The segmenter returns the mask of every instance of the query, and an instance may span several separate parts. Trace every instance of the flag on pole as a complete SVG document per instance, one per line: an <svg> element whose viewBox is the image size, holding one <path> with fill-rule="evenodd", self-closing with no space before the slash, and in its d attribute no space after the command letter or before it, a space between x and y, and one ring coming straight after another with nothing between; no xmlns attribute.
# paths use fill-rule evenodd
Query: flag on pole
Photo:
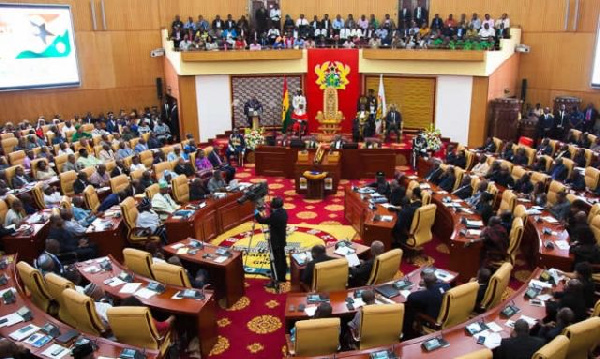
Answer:
<svg viewBox="0 0 600 359"><path fill-rule="evenodd" d="M386 116L387 112L387 107L385 93L383 80L383 76L384 75L380 74L380 80L378 92L378 106L377 111L376 118L381 119L382 119Z"/></svg>
<svg viewBox="0 0 600 359"><path fill-rule="evenodd" d="M286 133L288 128L291 124L291 112L292 110L290 106L289 93L287 86L287 79L288 78L284 77L283 91L282 114L282 133Z"/></svg>

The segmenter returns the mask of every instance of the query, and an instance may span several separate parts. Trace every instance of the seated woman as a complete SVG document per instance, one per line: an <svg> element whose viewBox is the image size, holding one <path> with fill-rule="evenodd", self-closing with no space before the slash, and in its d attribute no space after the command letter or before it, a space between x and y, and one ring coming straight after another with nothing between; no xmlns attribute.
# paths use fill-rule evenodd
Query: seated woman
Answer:
<svg viewBox="0 0 600 359"><path fill-rule="evenodd" d="M37 170L36 175L36 179L39 180L44 180L49 179L56 176L56 172L51 168L47 165L46 161L39 161L36 165Z"/></svg>
<svg viewBox="0 0 600 359"><path fill-rule="evenodd" d="M18 199L13 201L10 209L7 212L5 217L4 226L5 227L12 225L15 225L17 228L21 223L26 214L23 208L22 202Z"/></svg>
<svg viewBox="0 0 600 359"><path fill-rule="evenodd" d="M195 162L196 172L197 170L197 175L201 177L203 175L207 173L213 169L213 166L209 159L207 158L204 150L199 148L196 152Z"/></svg>

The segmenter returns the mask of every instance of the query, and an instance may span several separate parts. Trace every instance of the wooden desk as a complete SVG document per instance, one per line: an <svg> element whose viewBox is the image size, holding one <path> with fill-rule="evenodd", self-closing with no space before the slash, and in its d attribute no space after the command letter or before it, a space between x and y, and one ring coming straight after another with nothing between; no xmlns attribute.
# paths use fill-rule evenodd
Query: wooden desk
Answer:
<svg viewBox="0 0 600 359"><path fill-rule="evenodd" d="M87 229L85 235L92 243L95 243L98 249L98 256L104 256L111 255L119 261L123 260L122 250L127 246L127 242L124 231L125 231L125 227L123 223L122 217L108 217L106 218L98 219L91 225ZM101 226L96 226L96 221L101 221Z"/></svg>
<svg viewBox="0 0 600 359"><path fill-rule="evenodd" d="M302 290L301 279L302 273L306 267L306 265L301 265L294 259L290 252L289 256L290 266L291 288L291 292L300 292L304 290ZM351 248L355 249L356 253L359 257L365 257L368 252L370 251L370 247L357 243L353 243ZM330 243L332 244L327 245L326 250L327 255L333 258L340 258L344 257L334 253L335 251L335 243Z"/></svg>
<svg viewBox="0 0 600 359"><path fill-rule="evenodd" d="M311 319L304 311L298 311L298 305L310 306L307 301L307 297L309 293L288 293L286 300L285 311L286 333L293 327L295 322L299 320ZM356 312L356 310L349 310L346 304L346 298L353 297L356 290L373 289L378 286L366 286L364 287L350 288L346 290L328 293L330 303L332 307L332 315L338 317L352 317ZM420 274L423 268L419 268L407 274L407 278L414 284L410 290L412 292L419 290ZM387 299L382 297L376 293L376 298L383 302L405 303L406 299L403 295L399 295L391 299ZM457 273L445 270L450 276L444 281L451 284L459 273ZM293 306L294 310L290 310Z"/></svg>
<svg viewBox="0 0 600 359"><path fill-rule="evenodd" d="M0 317L13 313L23 306L28 307L34 316L31 321L18 323L9 327L0 328L0 336L9 339L9 334L17 330L30 324L36 325L41 328L47 323L51 323L60 329L61 334L73 329L35 306L28 297L18 278L18 274L15 267L17 256L3 256L10 262L7 268L0 271L0 275L6 275L8 281L0 290L12 287L16 289L15 297L16 301L11 304L4 304L0 305ZM151 350L134 347L122 344L100 337L85 333L80 335L87 338L96 343L98 348L94 353L94 358L105 357L118 358L121 351L125 348L133 348L140 351L144 351L148 359L158 358L160 355L157 350ZM31 353L38 358L47 358L41 354L56 341L53 340L38 349L22 341L21 344L30 349ZM72 342L68 343L67 347L77 340L74 338Z"/></svg>
<svg viewBox="0 0 600 359"><path fill-rule="evenodd" d="M308 153L308 157L306 161L296 161L294 167L294 176L296 193L303 194L307 194L307 189L300 189L300 179L305 171L311 171L326 172L328 173L328 177L332 179L332 186L331 190L324 190L324 195L336 194L341 176L341 161L334 163L330 163L327 154L324 155L321 164L315 164L313 163L316 151L311 149Z"/></svg>
<svg viewBox="0 0 600 359"><path fill-rule="evenodd" d="M205 291L205 300L187 299L173 299L174 294L186 288L166 284L165 292L156 295L148 299L138 298L144 304L159 311L178 316L176 328L183 329L198 337L200 341L200 350L203 357L208 355L217 339L216 328L216 319L215 315L216 307L213 291ZM112 264L112 270L106 271L102 270L96 273L89 273L85 268L98 265L96 260L81 262L76 264L77 269L86 280L99 286L108 294L113 297L121 300L130 297L131 294L120 293L121 286L112 287L104 282L116 276L124 270L128 270L111 256L107 256ZM145 287L153 280L134 274L134 282L143 284L139 288Z"/></svg>
<svg viewBox="0 0 600 359"><path fill-rule="evenodd" d="M374 178L377 172L382 171L389 177L393 175L395 171L396 161L396 155L405 152L405 149L341 149L341 173L340 178L349 179ZM299 149L293 148L269 146L259 146L255 151L256 175L261 176L270 176L283 177L291 179L295 176L295 165Z"/></svg>
<svg viewBox="0 0 600 359"><path fill-rule="evenodd" d="M225 298L227 308L236 303L244 294L244 270L242 261L243 257L241 252L230 249L231 257L222 263L217 263L213 260L220 255L214 254L219 247L204 243L204 247L195 254L184 253L178 254L177 252L182 248L188 250L193 248L189 244L192 239L189 238L164 247L163 250L170 255L176 255L181 258L184 267L188 269L190 273L194 273L200 268L206 269L209 273L209 279L214 288L217 299ZM209 254L213 258L204 258L204 254Z"/></svg>
<svg viewBox="0 0 600 359"><path fill-rule="evenodd" d="M491 310L454 327L443 330L443 338L451 344L447 347L438 349L431 352L427 352L421 348L421 343L432 338L439 337L442 333L438 331L434 333L394 345L362 350L344 352L336 354L336 358L357 359L369 359L371 353L384 350L391 350L400 358L452 358L473 352L482 348L482 345L476 344L476 339L471 336L466 334L465 327L471 323L483 321L488 323L493 321L504 329L499 333L504 339L510 336L511 329L505 325L508 320L518 320L522 314L538 320L542 319L545 315L545 308L536 306L530 305L524 295L527 288L527 284L525 284L510 297ZM505 307L513 302L522 311L509 318L505 318L499 314ZM538 278L541 272L541 269L536 269L530 279Z"/></svg>
<svg viewBox="0 0 600 359"><path fill-rule="evenodd" d="M347 185L344 190L345 195L344 208L344 215L346 219L353 227L359 235L365 245L370 246L373 241L378 240L383 241L386 251L391 250L392 234L392 229L396 222L397 217L395 213L380 205L376 205L375 211L369 209L368 196L365 196L365 200L361 200L361 195L354 191ZM391 222L375 221L375 214L382 216L390 214L393 218Z"/></svg>
<svg viewBox="0 0 600 359"><path fill-rule="evenodd" d="M242 223L252 220L254 213L254 205L250 200L241 205L237 203L237 199L241 197L241 193L238 192L234 193L228 193L225 198L217 199L206 199L206 207L196 210L192 216L188 218L176 219L171 216L166 220L165 225L168 243L175 243L187 238L193 238L204 241L208 241L230 229ZM196 205L202 202L199 201L191 203Z"/></svg>
<svg viewBox="0 0 600 359"><path fill-rule="evenodd" d="M51 210L43 210L35 213L37 214L43 214L44 218L38 223L30 223L31 229L27 231L19 230L13 235L10 235L0 238L0 242L6 254L18 254L20 260L23 260L29 263L33 263L33 261L39 254L43 252L45 246L45 242L49 229L49 219ZM32 215L25 218L25 221L30 220Z"/></svg>

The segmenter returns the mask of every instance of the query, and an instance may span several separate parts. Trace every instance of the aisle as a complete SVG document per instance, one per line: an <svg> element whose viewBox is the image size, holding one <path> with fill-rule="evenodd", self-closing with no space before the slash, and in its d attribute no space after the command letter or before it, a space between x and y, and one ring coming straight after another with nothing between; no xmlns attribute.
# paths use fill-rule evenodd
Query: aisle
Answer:
<svg viewBox="0 0 600 359"><path fill-rule="evenodd" d="M265 280L257 278L245 278L246 293L235 305L228 309L219 306L217 311L218 341L211 354L211 358L219 359L232 358L282 358L285 349L284 316L285 294L276 294L264 288ZM239 170L235 177L242 181L256 182L267 180L271 196L283 196L289 217L288 225L311 228L323 224L323 229L334 237L344 237L349 233L353 233L344 217L343 191L338 191L337 195L328 197L323 200L307 200L295 193L293 180L278 178L257 177L254 173L254 165L250 164ZM447 268L449 260L449 250L446 244L435 238L425 246L426 259L417 262L417 266L432 265L442 268ZM525 269L518 269L512 273L518 280L511 280L511 288L518 288L531 272ZM359 181L342 180L340 186L349 185L361 185L371 181L367 179ZM401 273L407 273L418 267L403 262L400 269ZM212 243L219 242L236 233L234 229ZM246 231L249 225L237 231ZM524 263L518 260L518 266L522 267Z"/></svg>

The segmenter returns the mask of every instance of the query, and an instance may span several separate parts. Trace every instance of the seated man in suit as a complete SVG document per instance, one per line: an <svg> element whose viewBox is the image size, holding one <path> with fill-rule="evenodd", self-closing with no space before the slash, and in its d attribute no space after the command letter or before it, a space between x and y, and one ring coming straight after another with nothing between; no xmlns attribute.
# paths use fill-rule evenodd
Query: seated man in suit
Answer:
<svg viewBox="0 0 600 359"><path fill-rule="evenodd" d="M452 166L448 166L444 173L439 178L438 186L442 189L447 192L451 192L453 189L456 179L454 172L454 167Z"/></svg>
<svg viewBox="0 0 600 359"><path fill-rule="evenodd" d="M382 172L380 171L376 173L376 178L375 182L374 182L367 184L367 187L370 187L375 189L377 193L383 195L387 197L389 197L391 191L390 184L386 181L385 176L386 175Z"/></svg>
<svg viewBox="0 0 600 359"><path fill-rule="evenodd" d="M414 329L414 321L418 314L424 314L436 320L439 313L444 293L450 289L450 285L445 283L439 283L435 275L435 268L431 267L422 270L421 277L425 288L421 290L411 293L407 298L405 305L405 315L404 319L403 332L406 339L414 338L417 334Z"/></svg>
<svg viewBox="0 0 600 359"><path fill-rule="evenodd" d="M569 146L565 144L557 151L555 155L555 159L557 160L561 158L565 158L570 159L571 157L571 153L569 149Z"/></svg>
<svg viewBox="0 0 600 359"><path fill-rule="evenodd" d="M473 189L472 189L470 176L466 175L465 175L459 187L454 191L451 193L462 199L466 199L470 197L472 194Z"/></svg>
<svg viewBox="0 0 600 359"><path fill-rule="evenodd" d="M390 109L386 116L386 133L385 142L389 142L391 138L390 136L391 132L396 134L396 143L400 143L401 136L400 135L400 131L402 124L402 117L401 113L397 109L396 104L391 104Z"/></svg>
<svg viewBox="0 0 600 359"><path fill-rule="evenodd" d="M443 171L440 166L441 162L439 160L435 159L434 158L433 166L432 168L425 177L424 179L431 182L436 183L437 179L442 175Z"/></svg>
<svg viewBox="0 0 600 359"><path fill-rule="evenodd" d="M569 185L572 190L577 191L585 191L586 186L585 183L585 178L581 173L581 172L577 170L573 170L570 177L566 181L565 179L565 184Z"/></svg>
<svg viewBox="0 0 600 359"><path fill-rule="evenodd" d="M496 150L496 145L492 137L488 137L485 142L483 146L479 147L478 150L484 151L486 152L490 152L494 153Z"/></svg>
<svg viewBox="0 0 600 359"><path fill-rule="evenodd" d="M381 254L384 253L385 249L384 244L380 241L373 241L371 245L371 257L367 260L362 260L359 266L349 268L349 283L351 287L357 287L366 285L370 277L373 266L375 262L376 257Z"/></svg>
<svg viewBox="0 0 600 359"><path fill-rule="evenodd" d="M500 171L498 172L493 176L490 178L494 181L499 185L508 188L512 188L514 185L514 180L510 174L508 167L506 165L502 165Z"/></svg>
<svg viewBox="0 0 600 359"><path fill-rule="evenodd" d="M338 150L343 149L344 144L345 142L341 135L337 134L339 135L335 135L333 140L330 145L330 148L334 150Z"/></svg>
<svg viewBox="0 0 600 359"><path fill-rule="evenodd" d="M461 150L457 152L456 160L455 158L454 163L454 165L463 169L466 169L466 155L465 150Z"/></svg>
<svg viewBox="0 0 600 359"><path fill-rule="evenodd" d="M521 194L528 195L533 191L533 184L531 181L531 172L526 172L521 178L516 181L514 187L514 191Z"/></svg>
<svg viewBox="0 0 600 359"><path fill-rule="evenodd" d="M447 152L445 162L448 165L454 165L456 160L457 156L455 149L453 145L448 145L447 150Z"/></svg>
<svg viewBox="0 0 600 359"><path fill-rule="evenodd" d="M326 250L325 246L321 245L314 245L311 251L312 260L307 263L306 267L303 272L301 277L301 281L310 288L312 285L313 279L313 275L315 264L333 259L326 254Z"/></svg>
<svg viewBox="0 0 600 359"><path fill-rule="evenodd" d="M568 176L568 168L563 163L563 162L562 158L559 158L555 160L555 164L554 165L551 169L549 173L551 177L553 180L562 181L566 180Z"/></svg>
<svg viewBox="0 0 600 359"><path fill-rule="evenodd" d="M557 220L562 221L566 221L569 215L571 204L567 197L566 192L561 191L556 194L556 203L549 208L548 210L555 216Z"/></svg>
<svg viewBox="0 0 600 359"><path fill-rule="evenodd" d="M234 155L236 156L244 154L246 147L244 136L240 134L238 129L234 128L232 133L229 138L228 146L226 150L226 158L228 163L230 162L230 158Z"/></svg>
<svg viewBox="0 0 600 359"><path fill-rule="evenodd" d="M477 312L478 310L487 290L492 273L491 273L490 269L486 268L480 268L477 275L476 279L479 285L475 308Z"/></svg>
<svg viewBox="0 0 600 359"><path fill-rule="evenodd" d="M548 138L544 138L540 144L537 149L537 155L546 155L550 156L552 154L553 150L552 146L550 144L550 139Z"/></svg>
<svg viewBox="0 0 600 359"><path fill-rule="evenodd" d="M516 165L525 166L528 164L528 160L525 149L523 148L519 148L516 153L513 157L512 162Z"/></svg>
<svg viewBox="0 0 600 359"><path fill-rule="evenodd" d="M413 189L411 198L409 199L405 197L405 202L402 206L402 208L397 215L397 221L392 230L393 240L393 245L399 246L406 243L410 229L412 224L415 211L422 206L421 197L421 191L419 187Z"/></svg>
<svg viewBox="0 0 600 359"><path fill-rule="evenodd" d="M508 141L502 150L500 154L500 157L503 159L508 161L512 161L514 156L514 151L513 149L514 145L512 141Z"/></svg>
<svg viewBox="0 0 600 359"><path fill-rule="evenodd" d="M493 359L528 359L532 357L534 353L544 345L544 340L529 335L529 324L524 319L519 319L514 324L514 328L509 339L502 339L500 346L494 349Z"/></svg>
<svg viewBox="0 0 600 359"><path fill-rule="evenodd" d="M556 320L541 325L537 335L538 337L543 339L545 343L549 343L557 336L562 333L563 330L574 322L574 313L569 307L565 307L560 309L556 315Z"/></svg>

